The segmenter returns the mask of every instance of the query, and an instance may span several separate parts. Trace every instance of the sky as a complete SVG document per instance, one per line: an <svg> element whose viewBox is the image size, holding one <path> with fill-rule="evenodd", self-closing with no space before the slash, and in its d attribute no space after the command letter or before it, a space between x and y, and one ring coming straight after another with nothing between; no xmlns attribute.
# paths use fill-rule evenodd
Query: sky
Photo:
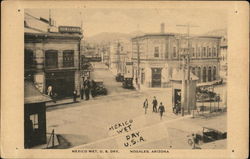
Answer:
<svg viewBox="0 0 250 159"><path fill-rule="evenodd" d="M153 33L160 32L160 24L165 22L165 32L171 32L186 33L188 28L181 27L177 27L176 25L189 23L198 27L191 28L190 33L193 34L203 34L210 31L220 29L227 29L227 11L220 9L212 9L196 8L192 9L188 8L168 8L170 9L162 8L104 8L83 8L81 9L51 9L51 16L56 22L57 26L63 25L72 26L81 26L81 21L83 28L84 32L84 36L88 37L104 32L109 32L130 33L139 30L145 33ZM49 18L49 9L27 9L24 11L38 17Z"/></svg>

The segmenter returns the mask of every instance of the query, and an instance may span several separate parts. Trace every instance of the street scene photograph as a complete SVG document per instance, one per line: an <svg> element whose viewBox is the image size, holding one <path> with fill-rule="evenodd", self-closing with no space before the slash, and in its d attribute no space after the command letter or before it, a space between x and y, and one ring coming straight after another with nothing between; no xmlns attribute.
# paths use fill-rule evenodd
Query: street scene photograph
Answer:
<svg viewBox="0 0 250 159"><path fill-rule="evenodd" d="M144 8L114 7L82 8L48 8L44 9L28 8L24 10L24 124L24 149L87 149L128 149L139 152L150 149L166 151L172 149L227 149L227 79L228 71L227 58L228 38L227 10L210 8Z"/></svg>

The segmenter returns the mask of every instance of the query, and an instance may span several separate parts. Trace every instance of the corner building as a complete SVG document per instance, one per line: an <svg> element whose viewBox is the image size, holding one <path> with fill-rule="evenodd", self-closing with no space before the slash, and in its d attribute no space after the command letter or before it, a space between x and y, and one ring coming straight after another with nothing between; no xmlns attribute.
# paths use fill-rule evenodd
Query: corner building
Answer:
<svg viewBox="0 0 250 159"><path fill-rule="evenodd" d="M132 38L132 50L133 72L134 79L137 79L142 87L170 87L170 80L175 72L180 71L181 67L181 59L180 55L187 52L188 44L187 37L180 34L164 33L159 34L145 34L145 35ZM190 36L190 71L199 78L198 83L202 84L203 83L213 82L219 80L219 65L220 43L220 37L212 36Z"/></svg>
<svg viewBox="0 0 250 159"><path fill-rule="evenodd" d="M49 85L52 85L54 92L57 93L58 97L62 97L71 96L74 89L79 90L79 59L80 53L79 47L80 41L82 37L80 34L54 33L46 32L48 33L25 33L25 76L31 76L34 83L39 89L42 93L47 93L47 89Z"/></svg>

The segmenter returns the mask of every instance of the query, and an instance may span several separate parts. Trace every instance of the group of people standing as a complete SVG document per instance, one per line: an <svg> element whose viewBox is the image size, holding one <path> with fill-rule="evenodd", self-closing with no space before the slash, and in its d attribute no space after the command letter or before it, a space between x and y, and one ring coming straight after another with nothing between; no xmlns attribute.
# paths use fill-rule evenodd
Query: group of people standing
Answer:
<svg viewBox="0 0 250 159"><path fill-rule="evenodd" d="M161 120L164 112L165 112L165 108L163 104L162 103L161 101L160 104L157 110L158 102L155 96L154 97L154 98L152 102L153 107L152 111L153 109L153 112L157 113L158 111L160 114L160 116ZM146 98L143 104L143 108L145 109L145 115L147 113L148 105L148 99Z"/></svg>
<svg viewBox="0 0 250 159"><path fill-rule="evenodd" d="M84 79L83 84L81 85L80 92L80 96L82 101L85 97L85 100L89 100L90 96L90 92L93 98L94 97L96 96L95 89L96 85L94 81L92 79L90 82L89 78L85 78L87 79Z"/></svg>

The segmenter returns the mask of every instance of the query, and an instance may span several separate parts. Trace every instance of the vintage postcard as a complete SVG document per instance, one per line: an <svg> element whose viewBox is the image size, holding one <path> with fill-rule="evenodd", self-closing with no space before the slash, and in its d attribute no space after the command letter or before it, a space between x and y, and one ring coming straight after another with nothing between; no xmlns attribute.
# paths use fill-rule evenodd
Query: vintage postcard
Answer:
<svg viewBox="0 0 250 159"><path fill-rule="evenodd" d="M2 5L2 21L1 92L1 157L6 158L186 158L246 158L248 154L248 113L249 47L249 4L245 2L215 2L113 1L36 1L4 1Z"/></svg>

